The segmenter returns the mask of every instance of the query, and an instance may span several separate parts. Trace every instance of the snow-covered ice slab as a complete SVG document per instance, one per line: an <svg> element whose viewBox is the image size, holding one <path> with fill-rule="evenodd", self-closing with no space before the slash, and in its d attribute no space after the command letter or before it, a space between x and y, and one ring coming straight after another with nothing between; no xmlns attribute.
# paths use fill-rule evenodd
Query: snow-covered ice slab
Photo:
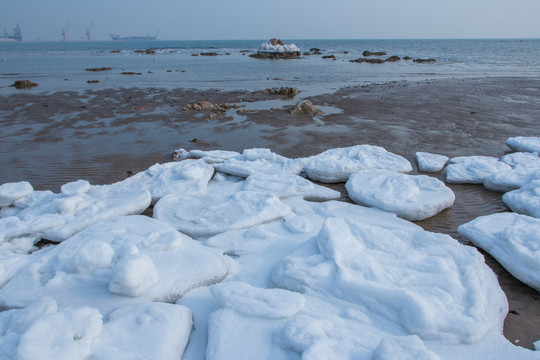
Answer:
<svg viewBox="0 0 540 360"><path fill-rule="evenodd" d="M518 137L514 137L506 139L506 145L515 151L526 152L540 152L540 137L526 137L520 136Z"/></svg>
<svg viewBox="0 0 540 360"><path fill-rule="evenodd" d="M144 216L126 216L111 219L92 225L56 246L44 249L34 253L32 263L23 266L0 290L0 304L9 307L18 307L27 305L38 298L49 297L54 298L61 308L73 306L93 306L105 313L119 306L155 301L173 301L192 288L212 284L220 281L228 274L228 264L221 252L204 246L177 231L163 222ZM149 276L149 272L155 272L155 275Z"/></svg>
<svg viewBox="0 0 540 360"><path fill-rule="evenodd" d="M310 251L301 248L276 266L272 274L272 282L281 288L319 296L330 296L362 306L394 323L398 324L410 334L417 335L424 340L434 340L449 344L472 343L478 341L492 329L501 330L508 308L506 298L500 287L494 274L484 262L484 258L476 249L460 244L449 236L426 232L422 229L402 226L398 222L395 228L382 227L366 224L370 219L363 219L359 222L337 218L329 218L325 222Z"/></svg>
<svg viewBox="0 0 540 360"><path fill-rule="evenodd" d="M502 192L506 192L517 189L531 181L536 179L540 179L540 158L537 153L521 152L518 152L505 155L500 160L512 167L510 170L503 171L492 174L485 178L483 186L490 190Z"/></svg>
<svg viewBox="0 0 540 360"><path fill-rule="evenodd" d="M99 186L91 186L89 182L82 180L65 184L61 188L61 194L34 191L26 197L15 201L12 207L2 209L0 216L0 242L15 241L21 238L32 238L34 242L42 238L57 242L63 241L77 232L92 224L115 216L141 214L150 204L151 198L148 190L123 188L109 185Z"/></svg>
<svg viewBox="0 0 540 360"><path fill-rule="evenodd" d="M506 205L515 212L535 217L540 219L540 180L532 180L527 184L516 190L505 193L502 198Z"/></svg>
<svg viewBox="0 0 540 360"><path fill-rule="evenodd" d="M524 215L509 212L489 215L480 217L458 227L458 232L489 253L506 269L516 278L530 286L540 291L540 219L534 218Z"/></svg>
<svg viewBox="0 0 540 360"><path fill-rule="evenodd" d="M307 200L318 201L323 201L341 198L340 192L316 184L300 176L288 174L252 174L246 180L242 190L272 193L281 198L285 198L295 196L300 196Z"/></svg>
<svg viewBox="0 0 540 360"><path fill-rule="evenodd" d="M177 162L172 162L161 164L156 164L144 171L138 173L122 181L111 185L124 188L128 188L140 190L148 190L151 194L153 204L159 199L169 194L192 192L200 192L205 190L214 173L214 167L201 160L189 159Z"/></svg>
<svg viewBox="0 0 540 360"><path fill-rule="evenodd" d="M304 170L308 177L313 180L328 183L346 182L350 174L366 168L373 169L380 169L389 170L397 172L408 172L412 171L412 166L408 160L398 155L388 152L382 147L367 145L359 145L351 147L331 149L317 155L309 157L305 161L305 166Z"/></svg>
<svg viewBox="0 0 540 360"><path fill-rule="evenodd" d="M291 209L282 202L274 194L249 191L240 191L231 195L215 193L200 195L187 194L183 195L169 195L158 201L154 208L154 217L173 226L180 231L193 237L207 237L226 231L253 227L257 225L277 220L289 214Z"/></svg>
<svg viewBox="0 0 540 360"><path fill-rule="evenodd" d="M501 172L511 170L511 167L507 164L494 157L482 156L469 156L465 157L457 157L450 159L450 163L446 168L446 181L449 183L459 183L482 184L487 176Z"/></svg>
<svg viewBox="0 0 540 360"><path fill-rule="evenodd" d="M453 205L455 198L455 194L438 179L424 175L410 175L381 170L370 169L353 173L345 185L350 198L358 204L375 207L396 214L400 217L411 221L422 220L428 218Z"/></svg>
<svg viewBox="0 0 540 360"><path fill-rule="evenodd" d="M304 159L290 159L274 153L267 149L261 148L245 149L240 156L231 157L220 163L214 165L217 171L236 176L245 177L258 173L281 174L288 174L299 175L303 169Z"/></svg>
<svg viewBox="0 0 540 360"><path fill-rule="evenodd" d="M281 289L265 289L257 288L241 282L231 282L214 285L211 290L214 297L223 308L210 314L208 325L209 329L208 344L206 351L206 359L219 359L238 358L253 359L257 358L264 359L287 359L286 353L292 353L274 345L275 332L283 326L286 319L298 313L304 305L304 295Z"/></svg>
<svg viewBox="0 0 540 360"><path fill-rule="evenodd" d="M415 155L418 165L418 170L425 172L437 172L442 170L448 161L449 159L448 157L443 155L435 154L424 152L417 152Z"/></svg>
<svg viewBox="0 0 540 360"><path fill-rule="evenodd" d="M30 195L34 190L31 184L25 181L20 182L12 183L7 183L0 185L0 207L4 207L10 205L15 201L26 196Z"/></svg>
<svg viewBox="0 0 540 360"><path fill-rule="evenodd" d="M42 359L46 360L99 359L137 359L146 360L157 359L164 360L180 358L188 341L192 326L190 309L182 306L163 303L149 303L117 309L105 319L96 308L84 307L64 310L58 309L56 302L50 298L44 298L33 303L22 309L14 309L5 311L0 314L0 353L3 359Z"/></svg>

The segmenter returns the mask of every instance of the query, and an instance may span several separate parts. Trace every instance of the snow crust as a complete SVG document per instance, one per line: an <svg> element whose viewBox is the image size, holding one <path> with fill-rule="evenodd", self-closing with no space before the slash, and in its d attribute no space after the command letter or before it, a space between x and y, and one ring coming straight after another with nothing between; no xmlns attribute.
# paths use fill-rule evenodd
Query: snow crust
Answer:
<svg viewBox="0 0 540 360"><path fill-rule="evenodd" d="M526 152L540 152L540 137L531 137L517 136L519 137L514 137L506 139L506 145L515 151Z"/></svg>
<svg viewBox="0 0 540 360"><path fill-rule="evenodd" d="M400 217L412 221L426 219L453 205L455 198L455 194L438 179L424 175L410 175L381 170L362 170L351 175L345 186L350 198L358 204L375 207L396 214Z"/></svg>
<svg viewBox="0 0 540 360"><path fill-rule="evenodd" d="M514 213L499 213L480 217L458 227L458 232L469 239L476 245L482 248L495 258L500 264L519 280L540 291L540 219Z"/></svg>
<svg viewBox="0 0 540 360"><path fill-rule="evenodd" d="M417 212L427 215L435 207L420 195L426 186L436 198L447 189L429 178L402 174L413 169L406 159L375 146L363 145L327 151L309 158L289 159L265 149L248 149L240 153L194 150L177 155L181 161L156 165L125 180L111 185L96 186L82 180L63 185L60 192L26 190L6 200L0 211L0 308L0 358L79 359L300 359L539 359L540 353L516 346L504 338L501 328L509 306L495 276L478 251L445 235L427 232L420 227L389 212L339 201L340 193L309 181L350 181L351 194L369 192L395 207L402 202L410 208L418 196L421 200ZM475 225L463 225L460 230L478 228L479 239L493 245L488 251L501 261L532 277L538 272L536 219L522 215L510 214ZM501 174L509 169L534 168L537 154L514 153L500 159L472 162L465 166L472 173L487 167L486 173ZM33 244L42 239L53 239L61 243L39 249ZM154 202L153 217L138 215ZM535 174L531 169L531 183L520 185L524 191L534 186Z"/></svg>
<svg viewBox="0 0 540 360"><path fill-rule="evenodd" d="M415 155L418 165L418 170L425 172L437 172L442 170L448 161L449 159L448 157L443 155L435 154L424 152L417 152Z"/></svg>
<svg viewBox="0 0 540 360"><path fill-rule="evenodd" d="M21 182L11 183L7 183L0 185L0 207L4 207L10 205L15 201L26 196L30 195L34 190L32 186L29 182L23 181Z"/></svg>
<svg viewBox="0 0 540 360"><path fill-rule="evenodd" d="M482 184L488 176L504 171L510 171L511 167L507 164L494 157L482 156L468 156L464 157L457 157L450 159L450 163L446 168L446 181L449 183L459 183Z"/></svg>
<svg viewBox="0 0 540 360"><path fill-rule="evenodd" d="M363 169L384 169L399 172L408 172L412 171L412 166L409 161L399 155L393 154L380 147L368 145L359 145L351 147L331 149L307 159L304 170L308 178L312 180L328 183L345 182L351 174Z"/></svg>

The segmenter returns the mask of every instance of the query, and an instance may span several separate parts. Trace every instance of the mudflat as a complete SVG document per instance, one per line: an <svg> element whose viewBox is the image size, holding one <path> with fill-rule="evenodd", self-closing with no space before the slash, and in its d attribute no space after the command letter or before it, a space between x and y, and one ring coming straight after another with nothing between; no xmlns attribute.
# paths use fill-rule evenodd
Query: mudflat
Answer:
<svg viewBox="0 0 540 360"><path fill-rule="evenodd" d="M540 77L523 78L497 77L490 78L395 82L340 89L333 93L309 97L313 104L323 110L326 115L315 117L291 114L290 108L305 97L301 94L294 98L249 91L212 91L148 89L112 89L95 91L65 92L44 95L33 91L17 91L12 95L0 97L0 183L27 180L37 189L58 191L61 185L69 181L85 179L94 184L110 183L125 178L128 173L144 170L155 163L170 161L172 151L179 148L211 150L216 149L241 151L246 148L263 147L292 158L314 155L328 149L363 144L377 145L407 158L415 165L414 156L417 151L430 152L450 156L485 155L499 157L511 151L504 143L509 136L540 136ZM512 277L486 253L486 261L499 276L499 281L509 300L510 312L506 319L504 333L507 338L518 345L533 348L532 343L540 338L540 294ZM481 185L448 185L456 194L455 205L432 218L416 223L430 231L446 233L464 242L456 230L458 226L479 216L508 210L501 200L501 194L485 190ZM207 111L182 110L186 104L201 102L238 104L244 107L215 114ZM344 201L348 201L343 185L332 186L342 191ZM443 180L444 173L432 174Z"/></svg>

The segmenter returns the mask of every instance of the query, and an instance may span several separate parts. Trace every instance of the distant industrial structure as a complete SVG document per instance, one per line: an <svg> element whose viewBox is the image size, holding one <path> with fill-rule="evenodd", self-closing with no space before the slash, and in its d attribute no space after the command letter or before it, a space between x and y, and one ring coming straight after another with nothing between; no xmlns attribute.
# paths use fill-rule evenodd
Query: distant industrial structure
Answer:
<svg viewBox="0 0 540 360"><path fill-rule="evenodd" d="M21 28L19 24L18 23L14 29L13 28L13 33L9 34L7 29L5 27L4 30L4 34L0 36L0 41L22 41L22 35Z"/></svg>

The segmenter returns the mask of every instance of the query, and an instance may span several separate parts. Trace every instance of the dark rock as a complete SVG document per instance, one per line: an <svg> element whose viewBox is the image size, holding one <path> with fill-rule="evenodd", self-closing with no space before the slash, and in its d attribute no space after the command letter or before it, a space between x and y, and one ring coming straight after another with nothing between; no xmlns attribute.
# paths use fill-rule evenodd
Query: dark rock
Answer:
<svg viewBox="0 0 540 360"><path fill-rule="evenodd" d="M219 54L215 52L203 52L199 54L202 56L218 56Z"/></svg>
<svg viewBox="0 0 540 360"><path fill-rule="evenodd" d="M292 109L291 113L294 115L302 115L315 116L319 116L323 115L323 111L319 109L314 106L310 100L304 100L298 104Z"/></svg>
<svg viewBox="0 0 540 360"><path fill-rule="evenodd" d="M259 52L251 54L249 56L254 58L265 59L299 59L301 54L300 51L291 51L289 52Z"/></svg>
<svg viewBox="0 0 540 360"><path fill-rule="evenodd" d="M408 56L406 56L402 58L404 59L402 60L411 60L412 58Z"/></svg>
<svg viewBox="0 0 540 360"><path fill-rule="evenodd" d="M103 71L107 71L113 69L110 67L102 67L100 68L88 68L84 70L89 71L96 72Z"/></svg>
<svg viewBox="0 0 540 360"><path fill-rule="evenodd" d="M435 62L436 60L432 58L427 58L429 59L414 59L413 62L420 63L426 63Z"/></svg>
<svg viewBox="0 0 540 360"><path fill-rule="evenodd" d="M270 44L274 46L277 45L285 45L283 41L280 39L273 38L269 40Z"/></svg>
<svg viewBox="0 0 540 360"><path fill-rule="evenodd" d="M393 62L400 61L401 59L400 57L396 56L391 56L389 57L384 61L389 62Z"/></svg>
<svg viewBox="0 0 540 360"><path fill-rule="evenodd" d="M190 55L192 56L199 56L199 54L194 53L192 54Z"/></svg>
<svg viewBox="0 0 540 360"><path fill-rule="evenodd" d="M87 80L87 83L99 83L99 80Z"/></svg>
<svg viewBox="0 0 540 360"><path fill-rule="evenodd" d="M135 53L153 54L155 54L155 49L148 49L144 50L135 50Z"/></svg>
<svg viewBox="0 0 540 360"><path fill-rule="evenodd" d="M292 87L282 87L280 88L270 88L263 90L263 93L267 94L276 95L280 95L292 98L292 97L296 96L299 92L298 90Z"/></svg>
<svg viewBox="0 0 540 360"><path fill-rule="evenodd" d="M351 62L363 63L380 64L385 63L385 60L381 59L371 59L363 58L359 58L354 60L348 60Z"/></svg>
<svg viewBox="0 0 540 360"><path fill-rule="evenodd" d="M309 56L312 54L309 52L304 52L303 55L305 56Z"/></svg>
<svg viewBox="0 0 540 360"><path fill-rule="evenodd" d="M337 60L335 56L336 55L326 55L321 57L324 59L330 59Z"/></svg>
<svg viewBox="0 0 540 360"><path fill-rule="evenodd" d="M384 51L378 52L372 52L367 50L363 52L363 56L365 57L370 56L383 56L387 55L387 52L382 52Z"/></svg>
<svg viewBox="0 0 540 360"><path fill-rule="evenodd" d="M18 80L13 83L15 84L10 85L10 87L14 87L17 89L22 89L31 88L39 85L36 83L34 83L29 80Z"/></svg>
<svg viewBox="0 0 540 360"><path fill-rule="evenodd" d="M251 52L251 50L241 50L240 53L247 53Z"/></svg>
<svg viewBox="0 0 540 360"><path fill-rule="evenodd" d="M132 72L123 72L120 74L125 75L142 75L142 73L138 72L140 73Z"/></svg>
<svg viewBox="0 0 540 360"><path fill-rule="evenodd" d="M349 51L343 51L343 54L349 54Z"/></svg>
<svg viewBox="0 0 540 360"><path fill-rule="evenodd" d="M200 101L202 102L188 104L183 107L182 110L187 111L192 111L205 112L209 113L209 118L212 119L225 115L225 112L230 109L237 109L245 106L243 105L225 103L223 104L212 103L208 101Z"/></svg>
<svg viewBox="0 0 540 360"><path fill-rule="evenodd" d="M317 48L313 47L315 48L311 48L310 51L311 52L321 52L321 49Z"/></svg>

